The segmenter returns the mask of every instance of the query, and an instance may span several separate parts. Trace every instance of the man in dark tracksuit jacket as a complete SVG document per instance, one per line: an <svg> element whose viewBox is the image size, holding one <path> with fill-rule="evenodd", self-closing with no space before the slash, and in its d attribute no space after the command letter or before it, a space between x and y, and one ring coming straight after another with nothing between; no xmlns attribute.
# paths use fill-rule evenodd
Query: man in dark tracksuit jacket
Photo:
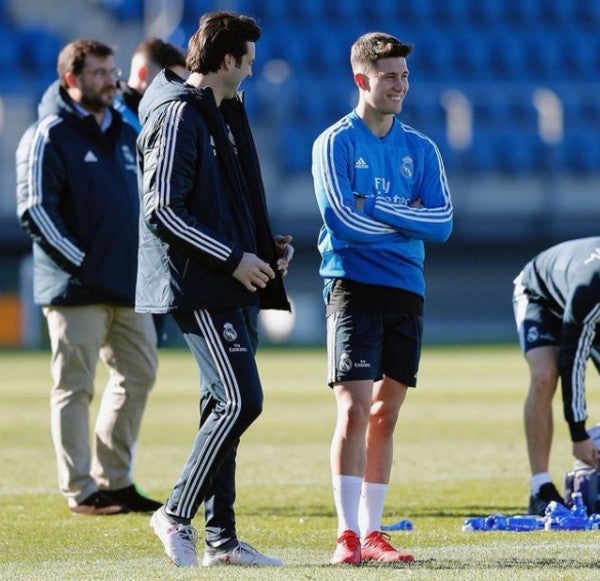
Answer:
<svg viewBox="0 0 600 581"><path fill-rule="evenodd" d="M515 280L513 303L521 347L530 368L531 382L525 405L525 428L532 474L529 513L543 515L549 501L563 502L548 473L552 433L552 398L560 376L561 381L564 415L569 427L574 456L588 465L598 467L598 452L586 429L587 414L585 392L586 363L591 359L600 371L600 338L597 333L600 322L600 237L592 237L564 242L539 253L523 269Z"/></svg>
<svg viewBox="0 0 600 581"><path fill-rule="evenodd" d="M151 524L171 561L180 566L198 566L195 544L196 533L190 522L204 501L206 542L203 564L280 565L281 561L264 555L237 539L233 506L235 495L235 456L240 437L261 412L263 395L254 355L257 341L256 316L258 308L290 310L281 277L287 266L290 237L272 237L257 155L241 98L236 94L240 83L251 71L255 42L261 33L253 19L223 12L205 14L195 35L191 38L187 64L191 73L187 83L166 69L160 73L146 92L139 107L142 130L138 139L138 157L143 221L141 225L136 308L140 312L171 313L181 329L201 371L202 414L200 427L189 457L165 506L153 515Z"/></svg>
<svg viewBox="0 0 600 581"><path fill-rule="evenodd" d="M48 324L52 353L51 427L57 458L59 485L73 513L92 515L154 510L161 504L139 495L131 480L135 446L145 405L156 376L156 337L150 316L134 312L139 212L135 157L135 132L111 106L117 79L112 48L96 41L77 40L64 47L58 58L59 79L48 88L39 107L39 121L25 132L17 151L17 210L20 221L34 241L34 300L41 305ZM93 450L89 446L89 405L93 397L95 367L100 356L111 371L96 422Z"/></svg>

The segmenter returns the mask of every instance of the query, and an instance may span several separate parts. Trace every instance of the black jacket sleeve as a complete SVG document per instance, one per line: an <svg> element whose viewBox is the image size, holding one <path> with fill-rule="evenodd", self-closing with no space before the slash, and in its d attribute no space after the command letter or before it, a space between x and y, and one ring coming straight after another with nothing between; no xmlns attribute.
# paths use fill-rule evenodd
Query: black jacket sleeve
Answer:
<svg viewBox="0 0 600 581"><path fill-rule="evenodd" d="M600 322L600 285L596 275L591 284L576 285L567 302L564 314L559 352L559 371L561 379L564 417L568 423L572 442L583 441L589 437L585 427L587 416L585 386L585 378L587 363L590 357L596 333L596 327Z"/></svg>
<svg viewBox="0 0 600 581"><path fill-rule="evenodd" d="M16 178L17 214L22 227L43 250L62 268L70 274L78 274L86 254L81 250L74 235L70 232L59 211L62 185L65 177L65 169L50 138L50 129L53 122L61 122L57 117L46 118L40 125L30 127L21 139L16 152Z"/></svg>

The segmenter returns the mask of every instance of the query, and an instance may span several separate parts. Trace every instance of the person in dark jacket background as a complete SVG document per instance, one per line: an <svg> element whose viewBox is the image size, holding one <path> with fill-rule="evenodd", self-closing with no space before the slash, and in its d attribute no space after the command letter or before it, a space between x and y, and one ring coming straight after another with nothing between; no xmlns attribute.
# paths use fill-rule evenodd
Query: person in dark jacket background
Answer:
<svg viewBox="0 0 600 581"><path fill-rule="evenodd" d="M114 107L121 115L124 121L132 126L139 133L141 127L138 116L139 104L144 93L153 80L162 69L168 68L181 77L185 79L187 75L185 56L176 46L159 38L152 37L144 40L136 47L131 58L130 71L127 83L120 81L114 103ZM157 334L158 347L165 345L167 340L166 321L167 314L155 314L153 318Z"/></svg>
<svg viewBox="0 0 600 581"><path fill-rule="evenodd" d="M138 117L139 104L146 89L161 70L165 68L169 68L184 79L187 75L185 56L175 45L166 42L159 38L152 37L144 40L136 47L132 55L128 80L120 82L114 104L115 109L120 112L125 122L130 123L138 132L141 128Z"/></svg>
<svg viewBox="0 0 600 581"><path fill-rule="evenodd" d="M216 12L204 14L188 45L187 68L191 72L186 83L167 69L159 74L145 93L140 105L142 128L138 141L138 173L141 181L142 211L136 308L141 312L172 313L196 360L201 373L201 422L193 447L165 505L153 514L150 524L162 542L169 558L178 566L197 566L196 531L190 522L204 502L206 543L202 565L282 565L281 561L262 554L237 537L234 509L236 453L240 437L262 411L263 394L254 354L257 344L256 316L258 308L290 310L282 280L292 255L291 236L272 236L257 155L239 89L241 82L251 74L260 29L252 18L229 12Z"/></svg>
<svg viewBox="0 0 600 581"><path fill-rule="evenodd" d="M112 49L96 40L77 40L64 47L58 57L58 80L48 88L39 106L39 120L24 133L17 150L17 213L22 226L34 240L34 301L42 306L48 326L52 353L51 430L57 458L59 486L73 514L93 515L153 511L161 504L140 494L131 480L134 452L147 397L156 379L156 336L151 316L134 312L139 212L135 157L135 132L112 107L118 76ZM93 450L89 445L89 407L93 396L95 369L99 358L109 367L109 376L96 421Z"/></svg>

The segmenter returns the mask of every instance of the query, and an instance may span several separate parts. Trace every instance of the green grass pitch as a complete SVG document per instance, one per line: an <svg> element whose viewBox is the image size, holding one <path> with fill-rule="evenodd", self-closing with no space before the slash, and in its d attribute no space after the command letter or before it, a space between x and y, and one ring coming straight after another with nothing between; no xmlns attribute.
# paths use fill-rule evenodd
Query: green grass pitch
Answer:
<svg viewBox="0 0 600 581"><path fill-rule="evenodd" d="M423 354L418 388L409 392L396 430L394 463L384 518L386 524L406 517L415 524L412 532L392 532L393 542L414 552L417 562L409 566L372 566L333 568L327 564L334 545L336 525L329 483L328 448L335 415L333 396L325 384L325 350L264 350L258 355L265 392L264 413L243 438L239 453L237 516L240 537L286 562L284 569L249 569L225 567L207 570L185 570L169 565L159 541L149 530L149 516L134 514L110 517L73 517L57 490L54 456L49 433L49 353L0 352L0 579L123 580L216 579L240 580L465 579L578 579L596 576L600 563L598 548L600 532L462 533L461 526L466 517L496 513L520 514L525 511L528 492L528 470L522 424L522 405L528 380L526 366L516 346L496 347L428 347ZM166 498L190 447L198 419L197 370L188 351L161 350L159 376L143 421L134 480L153 497ZM573 462L558 396L555 400L555 435L551 471L558 485ZM600 392L595 372L590 371L588 382L590 424L600 421ZM100 363L94 409L98 403L106 374ZM201 518L195 520L201 531Z"/></svg>

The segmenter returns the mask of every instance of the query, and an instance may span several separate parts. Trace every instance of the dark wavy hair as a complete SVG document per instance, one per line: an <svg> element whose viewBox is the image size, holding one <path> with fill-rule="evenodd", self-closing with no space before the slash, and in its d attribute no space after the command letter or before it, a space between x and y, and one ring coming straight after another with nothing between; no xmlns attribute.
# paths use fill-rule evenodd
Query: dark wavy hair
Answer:
<svg viewBox="0 0 600 581"><path fill-rule="evenodd" d="M230 54L236 59L236 64L240 65L243 57L247 52L247 42L256 42L260 37L261 31L254 18L227 11L217 11L204 14L199 21L199 28L189 40L186 62L189 71L204 74L218 71L222 64L226 55Z"/></svg>

